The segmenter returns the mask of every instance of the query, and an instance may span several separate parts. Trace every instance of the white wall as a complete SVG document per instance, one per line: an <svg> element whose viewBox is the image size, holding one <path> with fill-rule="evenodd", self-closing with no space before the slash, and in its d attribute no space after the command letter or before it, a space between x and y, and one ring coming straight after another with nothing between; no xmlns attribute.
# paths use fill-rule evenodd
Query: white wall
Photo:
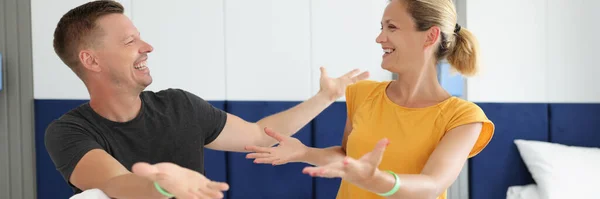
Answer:
<svg viewBox="0 0 600 199"><path fill-rule="evenodd" d="M31 14L32 46L34 86L34 99L89 99L86 88L77 77L67 66L63 64L55 53L52 45L54 29L61 16L70 9L88 1L82 0L62 0L58 1L36 0L31 0ZM125 6L131 5L130 0L120 1ZM126 15L131 16L131 10L127 10Z"/></svg>
<svg viewBox="0 0 600 199"><path fill-rule="evenodd" d="M373 80L391 80L391 74L381 69L380 65L382 50L375 42L386 0L365 1L361 0L300 1L288 0L226 0L222 1L206 0L175 0L168 3L157 0L122 0L127 12L145 40L155 47L155 51L149 55L149 66L155 82L147 89L157 90L173 87L183 88L209 100L304 100L318 91L319 67L326 66L331 76L340 76L354 68L369 70ZM86 89L77 77L61 62L52 49L52 33L58 20L66 11L87 1L83 0L66 0L56 1L32 0L34 95L35 99L89 99Z"/></svg>
<svg viewBox="0 0 600 199"><path fill-rule="evenodd" d="M483 70L479 76L468 79L467 84L467 94L469 100L480 102L567 102L575 103L592 102L600 102L600 90L592 85L598 85L594 81L596 76L600 75L600 66L597 54L600 43L600 39L597 35L600 29L596 24L600 16L597 11L600 7L600 1L582 0L530 0L526 1L518 0L507 0L503 1L467 1L467 28L473 31L480 41L483 58Z"/></svg>

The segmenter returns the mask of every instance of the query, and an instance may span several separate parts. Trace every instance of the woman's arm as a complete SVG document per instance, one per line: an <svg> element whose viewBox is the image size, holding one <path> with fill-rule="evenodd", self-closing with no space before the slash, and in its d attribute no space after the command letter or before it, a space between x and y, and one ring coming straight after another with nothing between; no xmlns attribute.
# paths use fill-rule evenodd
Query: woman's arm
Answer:
<svg viewBox="0 0 600 199"><path fill-rule="evenodd" d="M421 174L408 175L404 174L397 174L399 178L399 189L387 198L436 198L453 183L459 174L471 151L477 140L482 127L482 123L473 123L460 126L448 131L428 160ZM393 189L396 182L395 177L388 172L377 169L384 151L387 144L387 140L381 140L374 150L357 160L351 158L347 158L343 161L334 163L321 167L309 167L303 171L313 176L328 177L340 177L366 190L376 193L386 193Z"/></svg>
<svg viewBox="0 0 600 199"><path fill-rule="evenodd" d="M249 159L255 159L255 163L279 165L291 162L301 162L319 166L330 164L330 163L342 161L346 154L345 150L348 137L352 129L351 121L347 118L342 141L342 146L334 146L322 149L318 148L308 147L301 143L298 139L288 136L282 135L268 129L265 130L266 134L275 139L279 142L279 145L275 147L266 147L252 146L246 147L247 150L254 151L246 156Z"/></svg>

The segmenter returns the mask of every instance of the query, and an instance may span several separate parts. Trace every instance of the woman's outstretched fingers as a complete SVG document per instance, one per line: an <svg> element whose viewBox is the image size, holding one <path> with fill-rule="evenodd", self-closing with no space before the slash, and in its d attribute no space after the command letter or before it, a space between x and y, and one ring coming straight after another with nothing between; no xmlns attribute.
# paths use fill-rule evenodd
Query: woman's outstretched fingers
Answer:
<svg viewBox="0 0 600 199"><path fill-rule="evenodd" d="M266 158L272 157L273 155L269 153L250 153L246 155L246 158L249 159Z"/></svg>
<svg viewBox="0 0 600 199"><path fill-rule="evenodd" d="M270 157L268 158L258 158L254 160L254 163L269 164L274 164L272 163L278 160L278 158L274 157Z"/></svg>
<svg viewBox="0 0 600 199"><path fill-rule="evenodd" d="M344 173L344 171L340 169L333 169L325 168L318 173L316 174L320 177L331 178L339 178L343 177Z"/></svg>
<svg viewBox="0 0 600 199"><path fill-rule="evenodd" d="M285 140L285 137L269 128L265 127L264 129L265 133L279 142L283 142L281 141Z"/></svg>
<svg viewBox="0 0 600 199"><path fill-rule="evenodd" d="M386 148L389 144L390 143L388 139L386 138L379 140L378 142L371 153L373 153L374 154L370 154L369 159L370 162L375 164L377 165L380 163Z"/></svg>
<svg viewBox="0 0 600 199"><path fill-rule="evenodd" d="M261 153L270 153L272 150L272 148L268 147L252 146L246 146L245 149L249 151Z"/></svg>

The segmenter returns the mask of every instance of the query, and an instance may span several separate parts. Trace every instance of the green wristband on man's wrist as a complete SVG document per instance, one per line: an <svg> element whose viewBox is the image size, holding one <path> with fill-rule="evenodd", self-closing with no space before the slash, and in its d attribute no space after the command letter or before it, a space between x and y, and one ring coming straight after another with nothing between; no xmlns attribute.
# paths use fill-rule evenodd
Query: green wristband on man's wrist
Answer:
<svg viewBox="0 0 600 199"><path fill-rule="evenodd" d="M173 197L175 196L169 193L165 190L160 187L157 182L154 182L154 185L158 192L165 196L170 198Z"/></svg>

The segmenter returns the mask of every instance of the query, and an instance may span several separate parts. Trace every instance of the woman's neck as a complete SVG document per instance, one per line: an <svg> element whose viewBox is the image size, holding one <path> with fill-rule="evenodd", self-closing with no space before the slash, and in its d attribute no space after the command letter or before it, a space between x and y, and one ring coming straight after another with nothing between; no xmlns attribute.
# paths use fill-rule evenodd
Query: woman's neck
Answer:
<svg viewBox="0 0 600 199"><path fill-rule="evenodd" d="M435 70L422 71L419 75L411 74L404 75L402 74L398 74L398 80L393 81L386 89L386 93L391 101L401 106L416 108L426 107L434 105L451 97L451 95L439 84Z"/></svg>

